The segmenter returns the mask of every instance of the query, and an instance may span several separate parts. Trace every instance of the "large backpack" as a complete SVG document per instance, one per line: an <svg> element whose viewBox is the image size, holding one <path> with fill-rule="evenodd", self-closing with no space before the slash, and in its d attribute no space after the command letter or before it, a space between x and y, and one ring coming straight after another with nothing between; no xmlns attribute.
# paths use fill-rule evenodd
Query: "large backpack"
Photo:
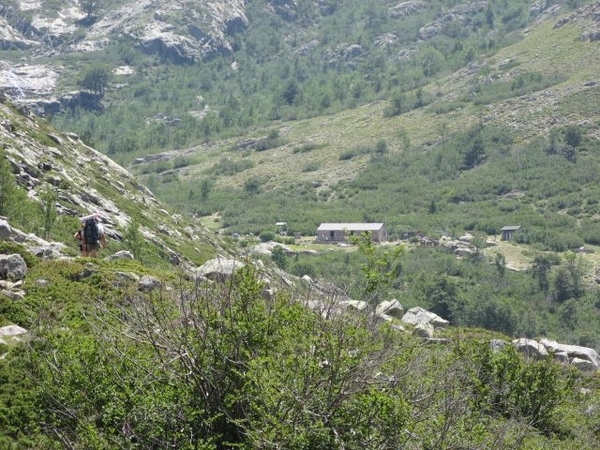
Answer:
<svg viewBox="0 0 600 450"><path fill-rule="evenodd" d="M93 218L89 218L85 220L83 234L83 239L86 244L97 244L99 241L99 231L97 221Z"/></svg>

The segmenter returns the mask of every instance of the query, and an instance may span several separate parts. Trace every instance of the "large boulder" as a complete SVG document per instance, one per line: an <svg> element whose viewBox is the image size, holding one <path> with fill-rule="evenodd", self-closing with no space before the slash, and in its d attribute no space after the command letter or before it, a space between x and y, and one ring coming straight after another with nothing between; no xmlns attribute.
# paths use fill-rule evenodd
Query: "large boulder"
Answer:
<svg viewBox="0 0 600 450"><path fill-rule="evenodd" d="M156 278L146 275L141 278L138 284L138 290L146 292L162 289L162 282Z"/></svg>
<svg viewBox="0 0 600 450"><path fill-rule="evenodd" d="M408 310L404 315L401 320L402 322L415 325L420 324L425 324L430 323L435 328L445 328L449 325L448 321L440 317L434 313L428 311L420 307L415 307Z"/></svg>
<svg viewBox="0 0 600 450"><path fill-rule="evenodd" d="M541 339L540 342L548 351L556 354L562 352L566 353L571 361L572 363L575 358L587 361L592 364L595 369L600 368L600 357L595 349L585 347L572 345L560 344L555 341L547 339Z"/></svg>
<svg viewBox="0 0 600 450"><path fill-rule="evenodd" d="M376 309L376 314L379 316L388 316L399 319L403 319L402 318L404 314L404 309L397 299L393 299L389 301L384 301L379 304Z"/></svg>
<svg viewBox="0 0 600 450"><path fill-rule="evenodd" d="M521 338L513 341L512 343L520 353L524 354L527 358L536 360L540 360L544 358L548 355L548 352L544 346L533 339Z"/></svg>
<svg viewBox="0 0 600 450"><path fill-rule="evenodd" d="M11 237L12 233L12 230L10 226L7 221L1 218L0 219L0 240L7 240Z"/></svg>
<svg viewBox="0 0 600 450"><path fill-rule="evenodd" d="M208 261L198 268L196 272L196 276L205 277L211 280L222 280L230 277L236 270L245 266L245 264L240 261L227 259L219 257Z"/></svg>
<svg viewBox="0 0 600 450"><path fill-rule="evenodd" d="M20 280L24 279L27 273L27 267L25 262L21 255L17 254L12 254L10 255L0 255L0 279L16 280Z"/></svg>
<svg viewBox="0 0 600 450"><path fill-rule="evenodd" d="M109 261L116 260L131 260L135 259L133 253L129 251L125 250L123 250L115 253L111 255L106 256L104 259Z"/></svg>
<svg viewBox="0 0 600 450"><path fill-rule="evenodd" d="M592 372L598 369L598 367L588 360L576 357L571 361L571 365L583 372Z"/></svg>
<svg viewBox="0 0 600 450"><path fill-rule="evenodd" d="M433 338L434 334L434 326L430 323L418 323L414 328L412 334L415 336L424 338L429 339Z"/></svg>
<svg viewBox="0 0 600 450"><path fill-rule="evenodd" d="M21 342L25 336L29 333L27 330L17 325L8 325L0 328L0 344L8 344L12 342Z"/></svg>

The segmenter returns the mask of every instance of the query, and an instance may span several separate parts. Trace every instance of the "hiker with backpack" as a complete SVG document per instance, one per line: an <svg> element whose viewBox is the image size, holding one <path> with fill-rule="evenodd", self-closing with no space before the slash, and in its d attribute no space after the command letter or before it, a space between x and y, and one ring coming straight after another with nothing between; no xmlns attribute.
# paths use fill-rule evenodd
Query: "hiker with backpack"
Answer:
<svg viewBox="0 0 600 450"><path fill-rule="evenodd" d="M77 232L75 236L77 240L78 233L81 237L81 246L80 244L81 255L95 258L100 247L105 248L106 246L106 240L104 231L99 214L95 213L90 216L87 216L82 219L82 229Z"/></svg>

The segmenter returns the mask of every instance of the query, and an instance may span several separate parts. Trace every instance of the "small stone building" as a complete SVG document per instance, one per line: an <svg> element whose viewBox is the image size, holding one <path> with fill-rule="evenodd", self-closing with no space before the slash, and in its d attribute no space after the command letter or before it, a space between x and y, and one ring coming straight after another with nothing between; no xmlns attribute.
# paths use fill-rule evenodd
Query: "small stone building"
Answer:
<svg viewBox="0 0 600 450"><path fill-rule="evenodd" d="M505 241L509 241L513 240L514 236L514 233L522 227L520 226L506 226L502 228L501 229L501 239Z"/></svg>
<svg viewBox="0 0 600 450"><path fill-rule="evenodd" d="M388 240L388 234L383 223L322 223L317 230L316 241L322 243L337 243L346 242L348 237L354 235L360 235L366 232L372 233L372 240L375 242L382 242Z"/></svg>

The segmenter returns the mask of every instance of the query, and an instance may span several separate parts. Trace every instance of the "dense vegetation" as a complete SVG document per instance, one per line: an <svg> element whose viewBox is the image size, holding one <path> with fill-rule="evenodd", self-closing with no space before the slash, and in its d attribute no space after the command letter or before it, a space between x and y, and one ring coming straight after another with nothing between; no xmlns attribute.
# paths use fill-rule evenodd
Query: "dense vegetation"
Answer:
<svg viewBox="0 0 600 450"><path fill-rule="evenodd" d="M290 231L312 236L320 223L329 221L352 222L384 222L393 239L397 239L405 232L420 232L435 237L445 232L455 236L466 231L479 231L491 236L498 235L502 226L516 224L524 227L518 241L531 244L542 250L566 251L586 244L597 244L599 227L594 218L598 212L598 153L600 145L596 139L588 136L588 130L575 126L554 129L548 139L540 138L526 144L516 144L508 130L477 124L465 131L455 133L433 147L407 152L378 151L377 146L363 147L355 153L367 154L368 165L355 179L336 183L324 189L317 185L300 181L275 189L262 189L261 180L252 178L239 188L221 188L210 184L210 173L199 187L196 178L163 177L164 182L152 185L162 196L183 210L204 216L219 210L222 216L222 226L231 232L260 234L264 230L275 231L274 223L285 218ZM244 157L239 161L224 158L217 170L244 170Z"/></svg>
<svg viewBox="0 0 600 450"><path fill-rule="evenodd" d="M598 403L597 379L570 372L550 359L526 362L510 345L493 352L488 341L504 335L455 328L447 333L448 344L426 345L384 323L374 324L368 315L339 315L309 310L299 299L282 292L273 298L264 297L260 274L249 266L225 284L188 284L174 272L160 274L133 262L98 262L94 277L81 277L84 260L35 263L26 283L27 301L2 310L2 319L15 321L32 330L32 341L12 349L2 361L1 444L11 448L178 448L182 449L275 448L468 448L593 449L600 429L597 413L588 414ZM114 278L124 271L150 273L176 289L145 292Z"/></svg>
<svg viewBox="0 0 600 450"><path fill-rule="evenodd" d="M364 236L355 240L357 252L326 252L323 256L274 257L273 261L298 274L315 269L345 283L349 291L373 305L397 292L403 302L425 306L450 320L453 326L441 335L447 341L429 345L363 313L339 315L327 300L319 310L308 309L307 292L288 290L265 296L264 276L249 264L226 283L196 282L177 270L167 270L157 261L94 261L93 270L86 259L39 260L18 244L0 244L0 254L21 253L30 268L23 287L28 294L22 302L0 294L0 324L17 324L31 331L28 343L1 345L0 376L0 446L18 449L98 448L226 448L452 448L593 449L600 436L598 376L572 372L551 359L527 362L511 345L492 351L490 339L509 340L515 335L563 337L593 346L597 333L598 304L595 291L583 284L583 261L573 255L552 271L559 260L540 254L531 273L511 273L500 256L492 265L480 255L461 261L434 248L381 249ZM34 224L52 215L26 201L4 162L0 166L2 211L16 225L23 207L29 205ZM152 291L140 290L132 273L150 275L161 280L164 287ZM60 221L49 228L62 237ZM527 296L529 305L514 299Z"/></svg>

